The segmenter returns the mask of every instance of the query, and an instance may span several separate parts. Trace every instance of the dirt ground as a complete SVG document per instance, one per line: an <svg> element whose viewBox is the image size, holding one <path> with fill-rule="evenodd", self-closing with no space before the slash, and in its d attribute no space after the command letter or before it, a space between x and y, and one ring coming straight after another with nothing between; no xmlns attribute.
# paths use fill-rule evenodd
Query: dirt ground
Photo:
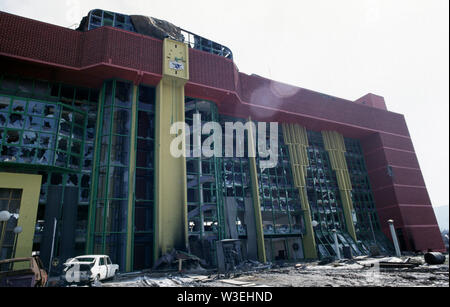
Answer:
<svg viewBox="0 0 450 307"><path fill-rule="evenodd" d="M336 262L326 265L321 265L317 262L293 264L279 266L275 265L268 269L245 272L235 272L225 275L208 272L176 274L131 274L120 276L114 281L103 283L102 287L449 287L449 269L448 256L445 265L429 265L423 263L423 257L415 257L409 258L409 262L421 264L414 268L380 268L378 262L383 261L397 263L406 262L408 258L375 258L361 257L353 260Z"/></svg>

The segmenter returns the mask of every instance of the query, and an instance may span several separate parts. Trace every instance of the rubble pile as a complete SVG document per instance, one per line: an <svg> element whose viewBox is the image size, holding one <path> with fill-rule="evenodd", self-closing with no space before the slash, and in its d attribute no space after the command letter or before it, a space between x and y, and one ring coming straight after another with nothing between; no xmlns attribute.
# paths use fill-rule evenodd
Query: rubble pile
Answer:
<svg viewBox="0 0 450 307"><path fill-rule="evenodd" d="M174 274L143 274L126 278L119 281L102 284L107 287L231 287L323 287L449 287L449 274L448 255L444 264L432 265L426 263L423 256L399 257L372 257L362 256L349 259L325 263L320 261L305 263L275 264L269 263L263 264L256 261L246 260L237 265L234 270L226 273L211 272L203 274L189 274L185 272Z"/></svg>

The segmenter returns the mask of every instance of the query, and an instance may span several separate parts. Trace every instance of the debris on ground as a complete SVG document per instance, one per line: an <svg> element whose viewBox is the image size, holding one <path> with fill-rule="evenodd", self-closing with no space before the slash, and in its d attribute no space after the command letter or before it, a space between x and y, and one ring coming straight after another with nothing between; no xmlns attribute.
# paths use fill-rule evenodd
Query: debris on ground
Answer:
<svg viewBox="0 0 450 307"><path fill-rule="evenodd" d="M184 270L204 270L203 266L207 266L206 262L198 257L185 252L176 250L175 249L168 253L165 254L157 260L154 266L154 269L167 270L178 269L179 271Z"/></svg>
<svg viewBox="0 0 450 307"><path fill-rule="evenodd" d="M335 258L333 257L326 257L320 261L319 264L320 265L326 265L334 262L335 260Z"/></svg>
<svg viewBox="0 0 450 307"><path fill-rule="evenodd" d="M250 260L246 260L242 262L236 267L236 271L246 272L251 271L255 271L271 269L272 265L271 263L263 264L257 261Z"/></svg>
<svg viewBox="0 0 450 307"><path fill-rule="evenodd" d="M102 287L424 287L449 287L449 268L447 255L445 264L439 265L429 265L423 261L423 255L397 258L399 257L379 257L359 256L349 260L333 261L327 264L320 261L300 263L280 264L262 264L255 261L246 261L240 264L240 269L224 274L220 274L215 271L205 271L205 274L182 274L142 273L135 275L119 276L118 280L112 282L104 283Z"/></svg>
<svg viewBox="0 0 450 307"><path fill-rule="evenodd" d="M441 254L443 253L434 252L430 252L426 254L425 253L424 258L426 263L432 265L439 265L445 263L446 259L445 255Z"/></svg>

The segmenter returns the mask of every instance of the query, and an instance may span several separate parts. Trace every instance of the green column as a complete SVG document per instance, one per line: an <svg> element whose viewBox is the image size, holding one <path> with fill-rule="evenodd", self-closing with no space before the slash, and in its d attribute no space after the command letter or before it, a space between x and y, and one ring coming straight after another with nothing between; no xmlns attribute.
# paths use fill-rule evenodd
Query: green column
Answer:
<svg viewBox="0 0 450 307"><path fill-rule="evenodd" d="M129 191L128 195L127 228L127 241L126 264L126 271L129 272L133 270L133 254L134 232L134 214L135 192L135 178L136 168L137 126L137 112L138 98L137 94L138 90L138 86L134 84L133 88L132 111L131 137L130 144L130 154L129 177Z"/></svg>
<svg viewBox="0 0 450 307"><path fill-rule="evenodd" d="M101 149L101 139L102 137L101 132L103 117L104 91L104 85L103 85L99 95L99 102L97 114L96 130L94 147L93 166L92 171L93 169L92 181L91 185L89 205L89 209L86 244L86 254L93 254L93 239L95 228L95 216L96 212L95 201L97 193L98 183L98 171L99 157Z"/></svg>

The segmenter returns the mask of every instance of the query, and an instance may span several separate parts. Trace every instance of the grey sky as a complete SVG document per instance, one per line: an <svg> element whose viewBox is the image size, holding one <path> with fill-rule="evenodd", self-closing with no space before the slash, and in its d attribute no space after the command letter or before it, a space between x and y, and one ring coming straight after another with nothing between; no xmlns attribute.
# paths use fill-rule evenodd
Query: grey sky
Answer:
<svg viewBox="0 0 450 307"><path fill-rule="evenodd" d="M287 83L352 100L371 92L385 97L388 109L405 115L431 199L434 206L449 205L449 0L307 0L280 1L257 0L232 0L224 1L202 0L181 1L171 0L136 0L132 1L114 0L39 0L0 0L0 10L67 27L79 22L90 9L99 8L129 14L141 14L167 20L183 28L216 41L227 46L233 51L236 63L241 72L257 74Z"/></svg>

